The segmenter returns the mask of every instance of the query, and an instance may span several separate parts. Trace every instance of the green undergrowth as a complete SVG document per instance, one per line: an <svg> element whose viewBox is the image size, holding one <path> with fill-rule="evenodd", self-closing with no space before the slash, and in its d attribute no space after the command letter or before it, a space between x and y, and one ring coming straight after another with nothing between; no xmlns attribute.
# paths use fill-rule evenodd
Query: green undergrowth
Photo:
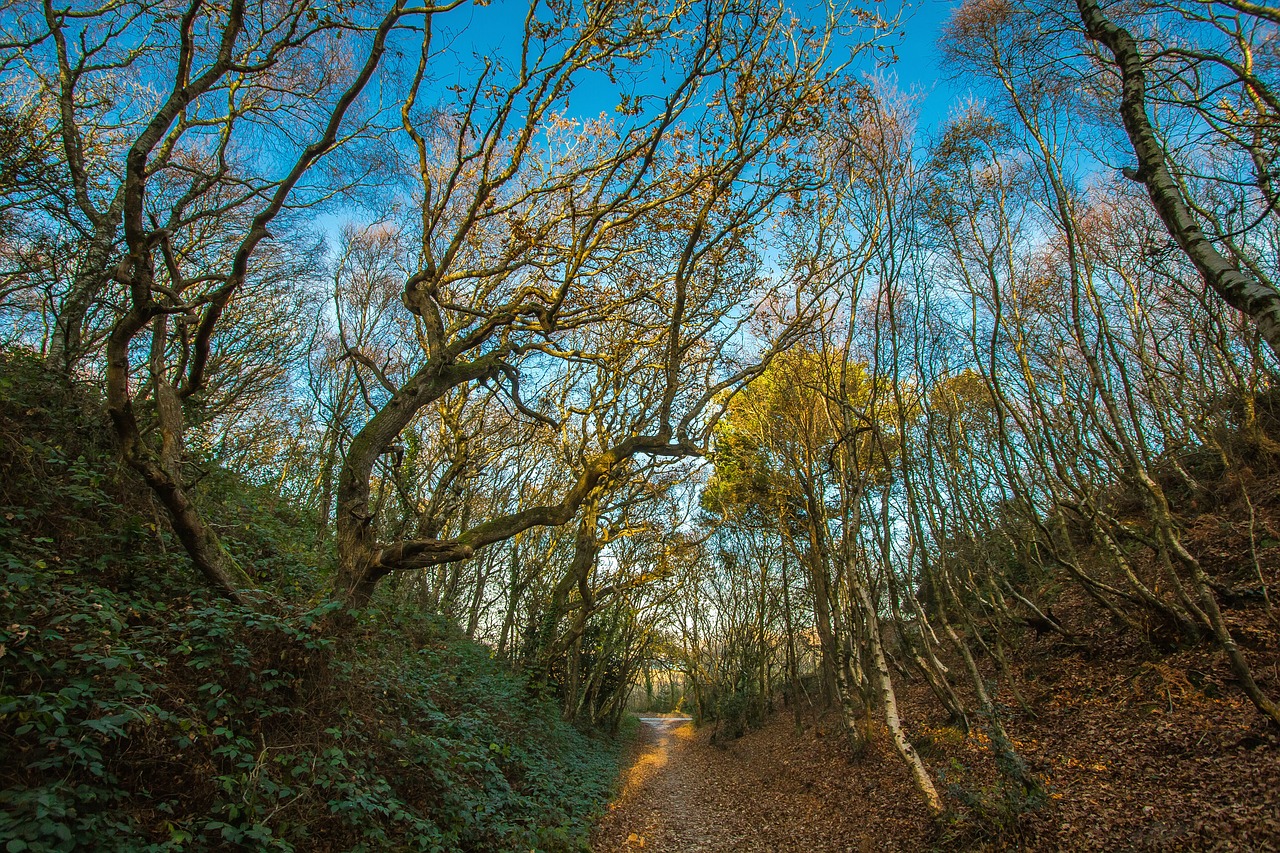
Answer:
<svg viewBox="0 0 1280 853"><path fill-rule="evenodd" d="M0 833L0 850L382 850L477 851L585 849L587 827L608 796L617 771L618 743L575 729L479 646L438 617L391 609L369 612L339 641L324 629L333 605L320 604L308 546L283 508L224 472L208 479L223 493L206 496L225 542L270 591L270 599L249 608L191 593L199 584L143 488L119 470L105 441L99 411L76 393L50 384L34 364L9 357L0 363Z"/></svg>

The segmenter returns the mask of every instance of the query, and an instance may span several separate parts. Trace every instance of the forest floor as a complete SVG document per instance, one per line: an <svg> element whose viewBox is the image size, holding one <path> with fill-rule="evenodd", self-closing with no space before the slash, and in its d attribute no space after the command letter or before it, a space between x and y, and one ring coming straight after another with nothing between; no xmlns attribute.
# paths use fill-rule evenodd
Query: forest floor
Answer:
<svg viewBox="0 0 1280 853"><path fill-rule="evenodd" d="M839 733L838 715L806 716L800 729L785 709L771 715L763 727L723 746L711 744L712 726L697 729L683 720L642 723L620 793L591 836L594 853L641 850L662 853L717 853L999 850L1277 851L1280 845L1280 739L1232 685L1224 664L1207 649L1190 650L1155 661L1133 661L1133 650L1118 647L1109 655L1035 654L1019 667L1033 715L1008 711L1015 745L1047 789L1043 803L1024 812L1000 793L990 755L990 742L978 727L967 738L935 714L910 713L930 706L924 684L906 684L901 692L913 736L952 810L940 825L930 821L904 767L882 735L857 756ZM1274 694L1280 687L1269 667L1258 671Z"/></svg>
<svg viewBox="0 0 1280 853"><path fill-rule="evenodd" d="M592 835L592 849L598 853L639 850L670 853L770 853L788 851L917 851L931 847L931 828L906 776L891 765L897 756L869 752L856 761L834 741L828 725L811 725L797 736L792 716L776 713L765 726L723 747L710 744L711 727L698 730L682 719L642 722L630 767L626 773L621 793Z"/></svg>

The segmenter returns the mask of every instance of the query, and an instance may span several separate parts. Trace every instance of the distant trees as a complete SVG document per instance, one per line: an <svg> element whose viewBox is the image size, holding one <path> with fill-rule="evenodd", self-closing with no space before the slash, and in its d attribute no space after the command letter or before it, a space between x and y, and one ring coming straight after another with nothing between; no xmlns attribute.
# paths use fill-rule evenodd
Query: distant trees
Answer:
<svg viewBox="0 0 1280 853"><path fill-rule="evenodd" d="M909 103L881 86L862 89L824 126L828 189L809 221L818 251L786 260L828 283L809 339L778 360L730 405L716 432L715 472L702 496L709 526L727 543L716 569L760 596L744 613L729 601L715 608L724 624L701 627L697 671L754 645L715 639L757 621L765 659L794 660L795 637L810 639L829 701L838 701L856 739L877 707L927 806L942 808L935 783L911 744L895 684L919 677L958 726L984 731L1001 772L1003 807L1021 809L1044 795L1006 728L1011 708L1029 708L1008 655L1029 631L1074 636L1050 605L1068 582L1122 626L1159 645L1213 641L1254 705L1274 721L1276 705L1253 675L1261 658L1220 604L1230 588L1208 572L1187 528L1194 508L1251 464L1274 464L1274 441L1261 426L1275 372L1269 324L1277 220L1258 142L1273 133L1274 58L1258 42L1265 11L1222 4L1163 4L1124 19L1123 33L1092 3L1074 9L976 1L960 7L942 41L954 68L987 85L988 103L958 111L925 152L916 152ZM1265 575L1253 537L1247 566L1235 574L1263 596ZM737 555L771 535L780 543L761 569ZM1145 89L1111 49L1138 52ZM1138 169L1098 170L1119 156L1126 167L1137 150ZM1234 485L1254 518L1249 487Z"/></svg>

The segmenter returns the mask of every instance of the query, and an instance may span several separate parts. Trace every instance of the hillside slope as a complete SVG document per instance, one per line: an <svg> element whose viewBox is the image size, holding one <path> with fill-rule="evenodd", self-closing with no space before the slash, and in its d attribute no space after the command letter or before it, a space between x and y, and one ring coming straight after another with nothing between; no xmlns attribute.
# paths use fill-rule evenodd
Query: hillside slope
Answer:
<svg viewBox="0 0 1280 853"><path fill-rule="evenodd" d="M201 484L203 502L228 549L254 573L265 593L256 607L241 607L191 592L198 583L145 489L115 464L94 400L52 382L32 360L10 357L0 363L0 770L0 850L26 850L571 850L583 847L587 825L607 795L616 771L616 746L561 722L554 706L532 697L524 682L443 621L410 612L369 612L340 644L326 633L317 558L285 502L210 466Z"/></svg>

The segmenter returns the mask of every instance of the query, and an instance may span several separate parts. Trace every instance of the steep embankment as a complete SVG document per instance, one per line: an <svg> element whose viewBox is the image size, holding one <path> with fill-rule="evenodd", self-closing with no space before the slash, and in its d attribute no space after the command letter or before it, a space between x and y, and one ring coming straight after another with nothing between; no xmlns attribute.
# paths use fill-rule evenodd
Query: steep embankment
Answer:
<svg viewBox="0 0 1280 853"><path fill-rule="evenodd" d="M1034 850L1280 850L1280 733L1259 714L1236 684L1231 669L1220 653L1203 647L1159 655L1131 637L1085 632L1073 639L1046 637L1021 650L1013 664L1027 707L1022 710L1006 688L1006 721L1017 748L1046 786L1049 798L1041 807L1022 815L1015 834ZM933 766L963 768L951 778L967 791L981 790L983 776L978 769L990 756L980 733L966 740L934 718L925 746ZM1274 694L1280 691L1276 676L1277 654L1255 648L1254 659L1259 680ZM992 826L967 825L972 837L987 838L1016 816L996 814ZM919 686L912 690L916 708L928 702Z"/></svg>
<svg viewBox="0 0 1280 853"><path fill-rule="evenodd" d="M0 851L401 850L578 850L617 773L614 747L563 724L551 704L531 700L526 685L445 622L404 609L367 614L340 637L325 631L329 605L314 606L322 581L310 529L286 502L206 463L200 488L202 504L231 552L254 574L264 591L261 604L244 608L198 594L199 583L144 487L116 465L95 400L50 380L32 360L0 356Z"/></svg>

